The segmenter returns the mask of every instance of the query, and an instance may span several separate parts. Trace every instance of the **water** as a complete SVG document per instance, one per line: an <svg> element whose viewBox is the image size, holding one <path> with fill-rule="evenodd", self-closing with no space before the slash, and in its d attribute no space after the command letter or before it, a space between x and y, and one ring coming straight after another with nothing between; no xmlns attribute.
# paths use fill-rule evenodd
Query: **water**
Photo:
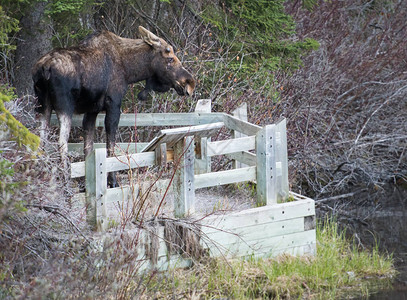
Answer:
<svg viewBox="0 0 407 300"><path fill-rule="evenodd" d="M372 300L407 300L407 289L405 285L400 287L396 286L395 286L393 290L390 290L380 291L368 297L370 298L367 299Z"/></svg>
<svg viewBox="0 0 407 300"><path fill-rule="evenodd" d="M388 299L395 300L407 300L407 191L389 187L387 193L379 198L378 202L370 201L360 202L355 205L347 205L346 210L349 216L356 216L356 219L346 217L340 219L342 226L346 227L348 232L351 232L359 243L368 248L374 247L378 243L380 250L385 253L393 253L396 268L400 273L394 281L392 289L375 292L369 296L370 300Z"/></svg>

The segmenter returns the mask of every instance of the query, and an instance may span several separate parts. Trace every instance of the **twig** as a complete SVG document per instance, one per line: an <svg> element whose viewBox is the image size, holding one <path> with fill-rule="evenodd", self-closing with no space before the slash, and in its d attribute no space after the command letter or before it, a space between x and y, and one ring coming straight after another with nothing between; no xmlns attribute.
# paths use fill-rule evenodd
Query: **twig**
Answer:
<svg viewBox="0 0 407 300"><path fill-rule="evenodd" d="M69 218L60 212L61 208L62 207L46 205L31 204L27 204L24 206L28 207L32 207L37 208L41 210L44 210L55 215L59 215L60 216L70 223L85 240L89 243L90 243L90 241L82 232L77 226L77 225L72 222Z"/></svg>
<svg viewBox="0 0 407 300"><path fill-rule="evenodd" d="M355 192L353 192L344 194L331 197L320 199L316 199L315 202L317 203L329 201L336 200L340 199L345 198L351 197L358 193L359 191Z"/></svg>
<svg viewBox="0 0 407 300"><path fill-rule="evenodd" d="M34 249L27 245L18 238L17 237L13 237L17 240L18 243L22 244L24 248L25 248L33 254L35 255L44 262L45 262L45 259L40 256ZM12 241L13 239L13 238L4 233L0 232L0 236L2 236ZM13 236L15 235L11 233Z"/></svg>

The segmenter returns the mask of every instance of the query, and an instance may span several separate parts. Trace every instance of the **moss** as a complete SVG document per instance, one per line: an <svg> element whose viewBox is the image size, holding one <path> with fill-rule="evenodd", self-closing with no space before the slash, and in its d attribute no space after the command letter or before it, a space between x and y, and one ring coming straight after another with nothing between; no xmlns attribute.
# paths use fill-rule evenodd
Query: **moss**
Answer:
<svg viewBox="0 0 407 300"><path fill-rule="evenodd" d="M5 107L4 102L10 101L11 97L0 92L0 125L4 128L0 128L1 129L8 132L12 135L17 142L19 146L25 145L35 151L38 149L40 142L40 138L29 131L28 129L12 116L12 115Z"/></svg>

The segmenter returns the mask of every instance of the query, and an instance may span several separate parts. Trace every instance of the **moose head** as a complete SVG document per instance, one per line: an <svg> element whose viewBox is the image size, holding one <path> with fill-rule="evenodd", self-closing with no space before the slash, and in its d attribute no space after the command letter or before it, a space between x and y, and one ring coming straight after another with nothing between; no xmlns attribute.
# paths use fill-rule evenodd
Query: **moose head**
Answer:
<svg viewBox="0 0 407 300"><path fill-rule="evenodd" d="M191 74L186 70L183 67L180 61L176 56L174 52L173 47L163 40L141 26L139 26L139 31L143 41L154 49L153 59L151 61L151 69L155 74L147 80L146 86L151 87L153 91L165 92L172 88L174 88L178 94L182 96L184 95L191 96L195 88L195 81Z"/></svg>

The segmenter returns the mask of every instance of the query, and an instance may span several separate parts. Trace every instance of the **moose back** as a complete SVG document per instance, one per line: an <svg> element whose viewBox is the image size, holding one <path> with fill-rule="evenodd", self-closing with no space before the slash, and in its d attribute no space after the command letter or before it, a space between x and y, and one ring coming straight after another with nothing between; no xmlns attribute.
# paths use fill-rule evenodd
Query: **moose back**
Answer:
<svg viewBox="0 0 407 300"><path fill-rule="evenodd" d="M191 95L195 87L195 81L193 77L182 65L169 44L140 25L139 32L142 39L132 39L122 38L108 31L96 32L85 39L79 46L65 49L56 49L42 56L34 65L32 73L35 93L38 100L37 111L42 114L41 123L41 139L46 139L52 110L56 112L60 124L59 143L61 155L65 169L67 165L67 146L73 113L84 114L83 120L84 138L84 150L85 158L93 149L93 144L96 118L99 112L106 111L105 123L107 150L109 156L113 155L116 134L120 117L120 110L122 99L126 92L128 85L139 81L146 80L146 88L139 95L139 100L144 100L150 90L165 92L172 88L180 95ZM108 184L112 187L117 186L115 173L109 173L108 178Z"/></svg>

